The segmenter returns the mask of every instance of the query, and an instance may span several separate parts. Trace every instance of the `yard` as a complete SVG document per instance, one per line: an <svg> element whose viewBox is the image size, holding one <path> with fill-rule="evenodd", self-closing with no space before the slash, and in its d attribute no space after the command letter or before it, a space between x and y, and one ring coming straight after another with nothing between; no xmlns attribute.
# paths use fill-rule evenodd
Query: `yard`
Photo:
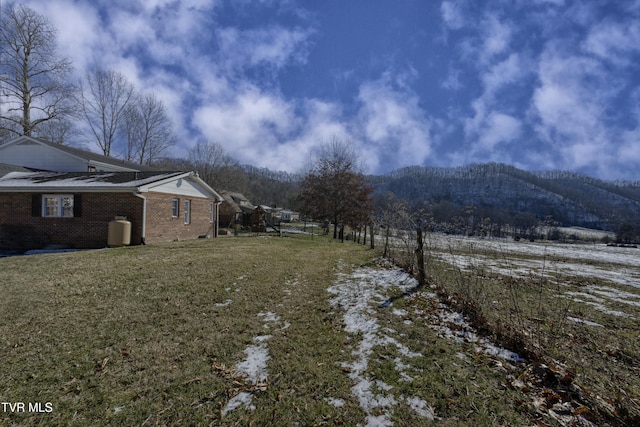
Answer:
<svg viewBox="0 0 640 427"><path fill-rule="evenodd" d="M431 287L409 295L416 281L405 273L381 260L368 248L317 237L271 237L227 238L125 248L0 259L0 402L0 425L399 425L557 425L622 424L634 415L637 396L638 305L611 300L603 301L605 287L615 289L625 301L636 301L637 287L600 277L587 278L559 268L548 251L506 257L504 250L481 249L475 258L467 242L429 243ZM463 292L477 296L490 324L510 324L541 335L530 339L559 364L542 366L509 349L508 343L483 337L468 319L441 302ZM567 333L573 334L574 344L562 342L558 331L548 335L547 322L531 320L541 315L538 305L530 306L548 293L526 291L526 283L534 279L555 291L558 310L546 313ZM592 266L638 278L633 266L614 263L609 267L594 259L583 261ZM565 380L555 385L543 382L539 372ZM590 302L599 302L612 311L625 311L626 318L606 312ZM562 390L580 386L582 391L566 398ZM514 315L508 301L518 299L520 312ZM537 260L546 267L541 271L524 264ZM497 258L508 264L495 266Z"/></svg>

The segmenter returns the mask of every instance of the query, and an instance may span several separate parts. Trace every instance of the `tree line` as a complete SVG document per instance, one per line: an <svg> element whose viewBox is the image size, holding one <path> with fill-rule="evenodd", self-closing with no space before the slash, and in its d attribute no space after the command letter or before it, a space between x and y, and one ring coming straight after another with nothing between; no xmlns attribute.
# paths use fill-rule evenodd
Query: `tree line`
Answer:
<svg viewBox="0 0 640 427"><path fill-rule="evenodd" d="M149 164L161 158L175 142L173 130L164 103L153 93L136 90L124 75L118 71L100 69L88 72L79 82L72 79L73 66L70 60L59 52L57 45L57 31L45 17L27 6L20 4L6 3L0 11L0 141L23 135L37 137L62 144L72 137L80 136L86 141L94 144L107 156L116 156L140 164Z"/></svg>

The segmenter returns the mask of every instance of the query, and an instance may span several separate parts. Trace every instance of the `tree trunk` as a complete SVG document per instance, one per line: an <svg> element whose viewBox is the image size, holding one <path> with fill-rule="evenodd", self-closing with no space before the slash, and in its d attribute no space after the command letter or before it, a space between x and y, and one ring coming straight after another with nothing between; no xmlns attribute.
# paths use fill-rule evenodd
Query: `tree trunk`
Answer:
<svg viewBox="0 0 640 427"><path fill-rule="evenodd" d="M374 225L372 224L369 225L370 229L370 247L371 249L375 249L374 238Z"/></svg>

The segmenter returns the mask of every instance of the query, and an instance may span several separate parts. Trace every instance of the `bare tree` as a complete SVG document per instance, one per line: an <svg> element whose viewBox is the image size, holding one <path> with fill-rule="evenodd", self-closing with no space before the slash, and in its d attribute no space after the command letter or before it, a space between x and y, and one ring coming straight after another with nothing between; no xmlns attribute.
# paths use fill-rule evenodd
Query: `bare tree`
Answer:
<svg viewBox="0 0 640 427"><path fill-rule="evenodd" d="M67 81L72 69L71 63L68 59L58 55L56 47L56 31L46 18L27 6L21 5L9 5L1 10L0 29L0 103L0 130L16 135L32 135L46 122L64 118L73 112L73 95L74 87Z"/></svg>
<svg viewBox="0 0 640 427"><path fill-rule="evenodd" d="M238 183L234 182L239 179L244 174L235 160L229 156L223 146L220 143L200 141L188 150L188 158L190 162L196 169L200 175L200 177L215 188L226 189L233 188Z"/></svg>
<svg viewBox="0 0 640 427"><path fill-rule="evenodd" d="M167 116L164 104L153 94L136 96L126 109L122 126L126 141L126 159L141 164L149 164L162 157L165 153L175 142L172 125Z"/></svg>
<svg viewBox="0 0 640 427"><path fill-rule="evenodd" d="M70 140L73 136L77 135L77 129L69 118L57 118L41 123L38 127L37 132L37 136L41 138L57 144L64 144Z"/></svg>
<svg viewBox="0 0 640 427"><path fill-rule="evenodd" d="M334 238L338 237L337 226L346 224L350 225L359 224L368 221L373 210L373 205L370 195L372 190L367 184L363 176L356 167L356 155L353 147L349 144L335 139L323 146L317 156L317 160L305 177L301 186L302 213L314 219L330 221L334 224Z"/></svg>
<svg viewBox="0 0 640 427"><path fill-rule="evenodd" d="M133 85L129 82L123 74L112 70L108 71L100 70L93 73L87 73L86 78L87 84L82 86L80 101L81 109L96 143L106 156L110 156L112 147L116 139L119 129L122 125L127 109L132 101L135 93Z"/></svg>

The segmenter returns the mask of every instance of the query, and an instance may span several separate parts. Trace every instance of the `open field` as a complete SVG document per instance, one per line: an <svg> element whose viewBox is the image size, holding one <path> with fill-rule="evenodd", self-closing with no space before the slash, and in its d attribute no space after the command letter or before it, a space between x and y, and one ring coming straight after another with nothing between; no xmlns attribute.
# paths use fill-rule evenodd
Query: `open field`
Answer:
<svg viewBox="0 0 640 427"><path fill-rule="evenodd" d="M635 414L638 391L638 306L610 299L604 292L625 291L619 297L631 302L639 290L632 285L596 277L585 279L558 268L560 254L550 255L551 248L514 256L515 250L484 248L474 242L428 239L431 287L408 295L416 281L401 270L379 261L375 252L351 243L339 243L317 236L313 238L235 237L160 245L0 259L0 402L0 425L430 425L590 425L620 425ZM466 318L441 302L446 287L451 305L456 307L455 294L476 298L492 329L478 331L472 318ZM564 365L545 366L509 349L499 330L527 332L527 345ZM614 271L635 266L601 263L597 258L571 262ZM546 267L519 274L517 262L540 262ZM599 302L609 310L624 312L626 316L611 315L590 302Z"/></svg>
<svg viewBox="0 0 640 427"><path fill-rule="evenodd" d="M638 373L640 364L640 249L612 247L601 244L568 244L465 238L431 235L428 242L432 280L456 299L470 301L496 336L504 335L503 339L517 338L517 350L525 350L568 367L576 375L571 384L582 386L583 397L604 412L629 416L631 426L640 419L640 380Z"/></svg>

